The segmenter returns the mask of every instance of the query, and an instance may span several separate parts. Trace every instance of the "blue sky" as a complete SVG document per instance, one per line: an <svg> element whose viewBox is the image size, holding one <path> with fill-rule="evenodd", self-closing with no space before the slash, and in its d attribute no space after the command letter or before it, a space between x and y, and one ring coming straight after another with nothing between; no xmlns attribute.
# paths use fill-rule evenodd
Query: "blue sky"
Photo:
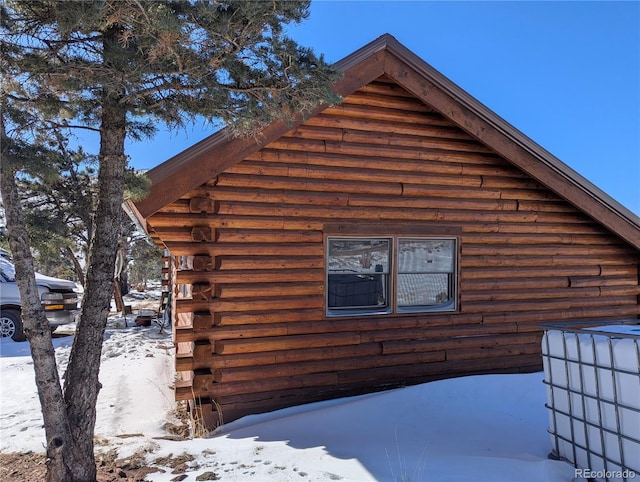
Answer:
<svg viewBox="0 0 640 482"><path fill-rule="evenodd" d="M542 1L533 2L391 1L342 1L314 0L310 17L300 25L289 27L289 34L301 44L323 54L328 61L337 61L383 34L388 33L495 112L629 209L640 215L640 2ZM132 166L150 169L211 133L195 127L171 134L162 131L152 141L128 145Z"/></svg>

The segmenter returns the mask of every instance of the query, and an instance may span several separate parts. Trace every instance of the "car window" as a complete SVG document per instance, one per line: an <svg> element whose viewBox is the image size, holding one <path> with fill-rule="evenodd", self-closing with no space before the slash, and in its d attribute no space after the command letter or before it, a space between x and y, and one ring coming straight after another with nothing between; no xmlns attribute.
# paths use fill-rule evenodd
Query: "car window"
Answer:
<svg viewBox="0 0 640 482"><path fill-rule="evenodd" d="M0 270L5 281L15 281L15 269L12 263L5 259L0 257Z"/></svg>

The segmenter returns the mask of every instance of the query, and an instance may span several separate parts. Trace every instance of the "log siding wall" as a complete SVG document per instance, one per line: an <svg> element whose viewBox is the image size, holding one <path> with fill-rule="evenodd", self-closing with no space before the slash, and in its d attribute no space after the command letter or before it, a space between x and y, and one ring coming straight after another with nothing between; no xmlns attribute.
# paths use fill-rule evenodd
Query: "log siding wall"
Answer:
<svg viewBox="0 0 640 482"><path fill-rule="evenodd" d="M307 402L462 374L540 370L540 322L563 320L638 318L640 294L637 251L393 83L382 78L346 97L341 105L329 108L219 175L147 219L149 227L179 261L176 274L175 339L178 345L176 369L184 375L176 390L176 398L210 400L225 422L246 414ZM444 234L454 229L459 240L458 310L454 313L435 313L330 318L325 315L325 275L324 236L337 225L361 234L371 224L381 231L425 229Z"/></svg>

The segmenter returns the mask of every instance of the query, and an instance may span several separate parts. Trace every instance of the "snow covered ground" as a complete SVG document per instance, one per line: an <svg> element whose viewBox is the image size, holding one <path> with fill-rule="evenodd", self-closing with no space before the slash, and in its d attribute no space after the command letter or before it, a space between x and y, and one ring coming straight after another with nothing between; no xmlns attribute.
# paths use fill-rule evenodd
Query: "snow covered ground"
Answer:
<svg viewBox="0 0 640 482"><path fill-rule="evenodd" d="M96 448L101 452L116 448L122 458L143 455L148 463L164 470L147 476L149 481L200 480L208 471L224 481L389 481L560 482L574 480L574 468L567 463L548 459L547 454L551 451L542 374L477 376L441 381L379 393L312 404L244 418L223 426L206 438L176 441L171 439L169 428L176 422L173 398L172 342L169 334L160 334L158 327L125 327L122 318L112 317L106 332L100 379L103 386L98 402ZM44 434L28 344L3 341L0 345L0 452L44 452ZM178 479L163 462L169 455L177 457L184 454L191 460L184 479ZM73 336L54 338L59 365L64 366L70 352Z"/></svg>

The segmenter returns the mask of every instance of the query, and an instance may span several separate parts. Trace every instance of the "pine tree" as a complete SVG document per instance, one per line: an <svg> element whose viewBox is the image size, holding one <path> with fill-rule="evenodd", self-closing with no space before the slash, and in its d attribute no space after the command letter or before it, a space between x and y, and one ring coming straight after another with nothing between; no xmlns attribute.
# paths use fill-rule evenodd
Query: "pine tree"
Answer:
<svg viewBox="0 0 640 482"><path fill-rule="evenodd" d="M47 436L48 480L71 482L96 480L93 440L101 348L112 291L113 272L121 222L126 169L125 138L138 139L153 135L157 122L176 127L197 119L235 126L237 135L248 135L277 118L290 119L315 107L319 103L336 101L329 87L337 74L309 49L303 48L285 36L284 24L302 21L308 14L309 1L185 0L100 0L76 2L49 0L7 0L1 13L3 86L2 103L2 195L7 215L7 223L21 294L30 306L22 311L25 330L30 342ZM48 326L33 292L33 268L16 186L16 175L32 162L27 150L40 148L43 134L34 135L29 146L18 141L31 122L42 126L42 120L61 129L86 129L99 134L97 193L94 227L89 253L82 311L62 389L58 379Z"/></svg>

